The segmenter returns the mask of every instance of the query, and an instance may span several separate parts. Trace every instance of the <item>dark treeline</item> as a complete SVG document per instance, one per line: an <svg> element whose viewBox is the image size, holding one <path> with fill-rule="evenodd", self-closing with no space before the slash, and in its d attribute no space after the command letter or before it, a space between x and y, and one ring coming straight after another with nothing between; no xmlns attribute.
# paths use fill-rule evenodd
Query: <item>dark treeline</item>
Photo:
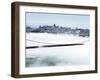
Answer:
<svg viewBox="0 0 100 80"><path fill-rule="evenodd" d="M89 31L90 33L89 29L75 28L66 27L58 26L54 24L55 25L46 25L40 26L37 28L33 28L29 26L26 26L26 32L30 32L39 33L52 33L56 34L60 33L69 34L76 35L84 37L89 37Z"/></svg>

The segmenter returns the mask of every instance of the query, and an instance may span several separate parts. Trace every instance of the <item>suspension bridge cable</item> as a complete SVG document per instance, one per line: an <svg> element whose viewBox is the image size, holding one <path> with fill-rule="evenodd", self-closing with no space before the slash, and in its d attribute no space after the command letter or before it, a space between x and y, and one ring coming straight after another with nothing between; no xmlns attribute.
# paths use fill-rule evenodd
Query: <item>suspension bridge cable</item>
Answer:
<svg viewBox="0 0 100 80"><path fill-rule="evenodd" d="M41 43L46 44L56 44L54 43L49 43L38 41L26 39L27 40L33 42Z"/></svg>
<svg viewBox="0 0 100 80"><path fill-rule="evenodd" d="M27 39L26 38L27 41L40 43L45 44L56 44L54 43L50 43L38 41ZM76 43L81 43L88 42L90 40L86 40L82 41Z"/></svg>

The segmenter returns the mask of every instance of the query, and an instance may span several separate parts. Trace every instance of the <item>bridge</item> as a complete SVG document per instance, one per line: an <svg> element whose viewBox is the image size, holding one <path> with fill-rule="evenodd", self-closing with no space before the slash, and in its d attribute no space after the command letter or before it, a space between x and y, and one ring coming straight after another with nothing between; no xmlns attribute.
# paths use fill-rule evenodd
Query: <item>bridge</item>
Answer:
<svg viewBox="0 0 100 80"><path fill-rule="evenodd" d="M41 43L45 45L37 46L29 46L25 48L28 49L37 48L50 47L58 47L69 46L73 46L84 45L84 43L82 42L86 42L88 41L77 42L79 43L66 44L59 44L49 43L38 41L37 41L26 39L27 40L32 42Z"/></svg>

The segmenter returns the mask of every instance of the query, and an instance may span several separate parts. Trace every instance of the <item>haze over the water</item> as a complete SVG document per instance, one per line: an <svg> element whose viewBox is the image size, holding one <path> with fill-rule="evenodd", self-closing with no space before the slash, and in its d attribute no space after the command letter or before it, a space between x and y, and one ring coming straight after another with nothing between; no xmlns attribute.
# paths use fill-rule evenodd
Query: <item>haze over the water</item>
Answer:
<svg viewBox="0 0 100 80"><path fill-rule="evenodd" d="M90 24L90 16L89 15L85 15L71 14L60 14L48 13L44 13L30 12L26 12L25 16L26 14L25 18L26 16L26 25L31 26L35 27L33 28L38 27L33 25L51 25L55 24L63 27L67 27L76 28L76 27L86 29L88 28L89 30Z"/></svg>

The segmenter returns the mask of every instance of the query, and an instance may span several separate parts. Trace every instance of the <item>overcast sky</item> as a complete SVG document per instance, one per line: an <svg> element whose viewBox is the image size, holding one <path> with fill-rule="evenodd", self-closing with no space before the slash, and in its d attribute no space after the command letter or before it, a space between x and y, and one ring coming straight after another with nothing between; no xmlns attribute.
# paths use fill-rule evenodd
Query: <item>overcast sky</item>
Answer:
<svg viewBox="0 0 100 80"><path fill-rule="evenodd" d="M89 27L90 23L90 16L88 15L84 15L70 14L59 14L45 13L38 13L34 12L36 13L32 12L26 12L25 16L26 18L26 25L30 25L28 26L33 25L53 25L54 24L65 27L69 27L76 28L74 27L85 28L89 28L90 26Z"/></svg>

